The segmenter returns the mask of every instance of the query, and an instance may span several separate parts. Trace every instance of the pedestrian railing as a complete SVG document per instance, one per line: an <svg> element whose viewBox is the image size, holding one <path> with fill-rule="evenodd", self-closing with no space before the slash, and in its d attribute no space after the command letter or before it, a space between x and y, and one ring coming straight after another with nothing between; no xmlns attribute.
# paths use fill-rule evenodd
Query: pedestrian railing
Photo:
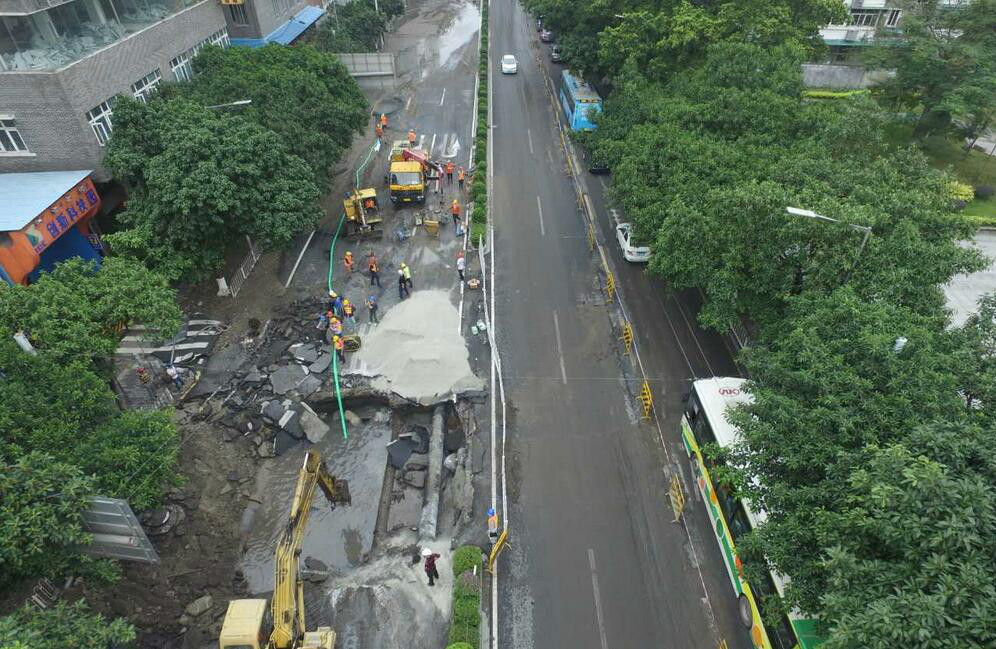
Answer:
<svg viewBox="0 0 996 649"><path fill-rule="evenodd" d="M236 297L245 283L249 275L261 256L261 252L257 251L247 234L246 239L248 246L249 252L235 272L233 276L228 282L229 293L232 298Z"/></svg>

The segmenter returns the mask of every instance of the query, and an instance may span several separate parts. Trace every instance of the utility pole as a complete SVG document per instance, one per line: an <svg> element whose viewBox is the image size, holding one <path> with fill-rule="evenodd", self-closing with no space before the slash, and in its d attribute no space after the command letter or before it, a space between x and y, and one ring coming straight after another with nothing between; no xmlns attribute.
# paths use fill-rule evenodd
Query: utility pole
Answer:
<svg viewBox="0 0 996 649"><path fill-rule="evenodd" d="M872 228L868 226L864 226L845 222L807 210L793 207L786 207L786 212L792 215L830 222L837 223L841 223L864 233L858 252L852 265L844 277L843 284L846 285L858 262L869 239L872 232Z"/></svg>

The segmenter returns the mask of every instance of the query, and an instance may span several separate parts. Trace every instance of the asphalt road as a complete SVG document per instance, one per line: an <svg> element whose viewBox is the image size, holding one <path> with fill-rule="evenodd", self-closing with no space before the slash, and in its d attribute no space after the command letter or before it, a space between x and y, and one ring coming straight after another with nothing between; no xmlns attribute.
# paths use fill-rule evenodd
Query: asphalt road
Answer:
<svg viewBox="0 0 996 649"><path fill-rule="evenodd" d="M548 47L539 45L532 22L515 0L494 0L491 5L494 126L494 201L497 313L496 326L510 411L507 454L511 545L502 557L498 646L525 649L544 647L662 647L714 649L723 638L733 647L748 647L718 549L679 446L680 400L691 378L737 373L723 340L695 326L696 294L675 295L621 258L617 246L609 244L610 261L636 333L642 359L657 402L661 430L640 421L629 384L635 376L619 352L575 200L542 74L544 69L559 73L548 61ZM673 523L667 495L666 466L683 475L688 501L684 525ZM589 175L584 179L597 210L601 238L614 243L601 182ZM498 60L507 52L518 56L519 74L502 76Z"/></svg>

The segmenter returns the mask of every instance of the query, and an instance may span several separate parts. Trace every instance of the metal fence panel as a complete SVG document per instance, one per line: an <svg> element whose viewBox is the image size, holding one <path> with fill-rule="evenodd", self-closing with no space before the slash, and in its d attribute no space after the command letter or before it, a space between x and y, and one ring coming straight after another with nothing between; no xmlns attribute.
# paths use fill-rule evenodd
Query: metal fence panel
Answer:
<svg viewBox="0 0 996 649"><path fill-rule="evenodd" d="M151 563L159 563L159 557L126 500L101 497L90 498L90 506L83 514L82 528L94 537L92 543L83 550L87 553L94 556Z"/></svg>

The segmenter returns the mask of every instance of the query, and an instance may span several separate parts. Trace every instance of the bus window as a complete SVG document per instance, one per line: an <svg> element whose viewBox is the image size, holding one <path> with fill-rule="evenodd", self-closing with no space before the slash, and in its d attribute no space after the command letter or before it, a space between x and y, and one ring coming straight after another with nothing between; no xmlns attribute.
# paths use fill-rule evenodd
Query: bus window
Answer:
<svg viewBox="0 0 996 649"><path fill-rule="evenodd" d="M787 617L783 615L776 625L769 623L764 614L764 608L769 599L777 596L774 584L769 575L766 571L760 580L752 580L750 584L755 593L755 598L761 618L764 622L768 637L773 649L794 649L799 643Z"/></svg>
<svg viewBox="0 0 996 649"><path fill-rule="evenodd" d="M734 513L732 518L727 519L733 539L736 541L745 534L751 531L752 527L741 503L737 500L733 509Z"/></svg>

